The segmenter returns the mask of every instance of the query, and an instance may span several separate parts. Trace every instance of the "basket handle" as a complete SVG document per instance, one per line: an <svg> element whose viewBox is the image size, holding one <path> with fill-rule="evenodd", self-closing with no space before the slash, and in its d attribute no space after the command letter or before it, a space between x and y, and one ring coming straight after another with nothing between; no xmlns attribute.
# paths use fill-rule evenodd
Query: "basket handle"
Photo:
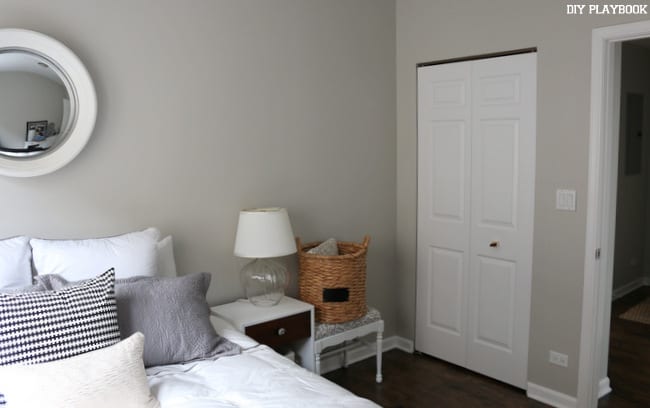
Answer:
<svg viewBox="0 0 650 408"><path fill-rule="evenodd" d="M295 237L296 245L298 253L299 252L302 250L301 241L299 237Z"/></svg>

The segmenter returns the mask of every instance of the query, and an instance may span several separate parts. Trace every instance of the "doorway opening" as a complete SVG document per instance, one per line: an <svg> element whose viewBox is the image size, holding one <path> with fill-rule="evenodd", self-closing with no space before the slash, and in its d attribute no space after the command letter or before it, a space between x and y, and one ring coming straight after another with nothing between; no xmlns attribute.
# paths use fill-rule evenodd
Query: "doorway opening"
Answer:
<svg viewBox="0 0 650 408"><path fill-rule="evenodd" d="M599 403L615 404L628 403L641 406L650 406L650 375L643 373L643 367L650 367L650 286L650 232L650 214L647 206L650 187L648 183L648 166L650 155L650 144L647 138L650 132L650 38L621 42L621 68L620 72L618 152L613 268L612 273L612 288L608 358L604 372L606 380L601 380L599 395L614 390Z"/></svg>
<svg viewBox="0 0 650 408"><path fill-rule="evenodd" d="M612 307L614 276L614 265L617 261L619 269L627 272L645 269L646 260L640 255L629 255L640 253L636 243L634 248L619 248L619 258L616 257L616 229L631 226L629 222L619 218L620 226L617 226L617 191L620 181L622 191L633 192L635 183L641 186L645 177L643 148L648 148L648 142L643 142L643 131L631 131L629 141L626 134L619 138L621 125L637 120L639 111L643 112L643 105L650 105L647 96L639 97L639 93L628 90L622 80L622 59L624 43L650 37L650 21L594 29L592 36L592 68L588 195L587 200L587 219L581 340L577 406L582 407L596 407L598 397L609 392L609 381L607 375L609 351L610 319L613 311ZM639 221L635 227L646 242L646 234ZM619 165L619 143L621 148L622 159ZM617 283L621 283L621 275L615 278ZM614 317L618 319L618 310L614 310ZM621 104L626 109L621 116ZM625 98L620 98L623 90ZM641 285L645 282L641 276ZM644 243L638 247L646 247Z"/></svg>

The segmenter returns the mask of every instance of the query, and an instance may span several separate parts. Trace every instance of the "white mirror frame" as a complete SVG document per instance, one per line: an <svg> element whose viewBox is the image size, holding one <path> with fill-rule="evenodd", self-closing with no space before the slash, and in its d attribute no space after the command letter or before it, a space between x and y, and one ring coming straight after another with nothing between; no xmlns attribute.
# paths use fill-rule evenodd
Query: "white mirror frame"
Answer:
<svg viewBox="0 0 650 408"><path fill-rule="evenodd" d="M30 158L22 158L0 157L0 175L19 177L29 177L47 174L55 171L66 165L78 155L84 147L91 136L95 123L97 111L97 100L94 85L88 72L77 56L63 44L53 38L37 32L21 29L0 29L0 51L21 50L38 54L55 63L66 78L62 78L70 94L71 102L74 97L76 107L76 114L72 118L72 124L68 133L62 141L49 152Z"/></svg>

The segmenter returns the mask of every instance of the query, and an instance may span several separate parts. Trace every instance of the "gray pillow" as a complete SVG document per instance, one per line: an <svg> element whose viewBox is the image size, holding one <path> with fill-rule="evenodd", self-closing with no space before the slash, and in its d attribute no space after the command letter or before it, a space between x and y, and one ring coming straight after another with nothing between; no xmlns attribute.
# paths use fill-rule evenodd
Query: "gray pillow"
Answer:
<svg viewBox="0 0 650 408"><path fill-rule="evenodd" d="M330 238L323 242L319 245L306 252L312 254L326 256L335 256L339 255L338 247L336 239Z"/></svg>
<svg viewBox="0 0 650 408"><path fill-rule="evenodd" d="M118 311L118 321L123 339L138 331L145 335L144 353L143 358L145 366L162 365L220 356L237 354L241 351L238 346L219 336L210 322L210 310L206 300L206 295L211 277L209 273L198 273L174 278L162 277L135 277L117 280L115 286ZM52 289L69 284L65 279L57 275L41 275L36 279Z"/></svg>

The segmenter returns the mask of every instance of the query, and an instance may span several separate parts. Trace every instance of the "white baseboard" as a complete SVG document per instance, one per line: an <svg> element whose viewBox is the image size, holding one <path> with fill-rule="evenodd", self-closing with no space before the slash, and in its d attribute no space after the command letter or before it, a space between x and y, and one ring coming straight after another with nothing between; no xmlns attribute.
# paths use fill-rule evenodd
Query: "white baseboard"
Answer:
<svg viewBox="0 0 650 408"><path fill-rule="evenodd" d="M413 353L414 349L414 345L413 341L399 336L391 336L384 339L383 338L382 347L383 352L394 349L398 349L408 353ZM377 342L373 341L361 347L348 351L348 364L352 364L371 357L375 357L376 343ZM331 355L321 360L321 374L326 373L341 368L343 364L341 355Z"/></svg>
<svg viewBox="0 0 650 408"><path fill-rule="evenodd" d="M610 393L612 390L610 386L610 381L608 377L605 377L599 381L598 398L600 398Z"/></svg>
<svg viewBox="0 0 650 408"><path fill-rule="evenodd" d="M394 348L404 351L411 354L414 353L414 342L411 340L398 336L393 336L390 338L395 338L395 344Z"/></svg>
<svg viewBox="0 0 650 408"><path fill-rule="evenodd" d="M614 289L612 293L612 301L620 298L634 291L635 290L644 286L650 286L650 278L646 277L642 277L634 280L624 285Z"/></svg>
<svg viewBox="0 0 650 408"><path fill-rule="evenodd" d="M577 401L576 397L570 396L550 389L533 383L529 382L527 386L527 396L530 398L552 406L558 408L575 408L577 405Z"/></svg>

